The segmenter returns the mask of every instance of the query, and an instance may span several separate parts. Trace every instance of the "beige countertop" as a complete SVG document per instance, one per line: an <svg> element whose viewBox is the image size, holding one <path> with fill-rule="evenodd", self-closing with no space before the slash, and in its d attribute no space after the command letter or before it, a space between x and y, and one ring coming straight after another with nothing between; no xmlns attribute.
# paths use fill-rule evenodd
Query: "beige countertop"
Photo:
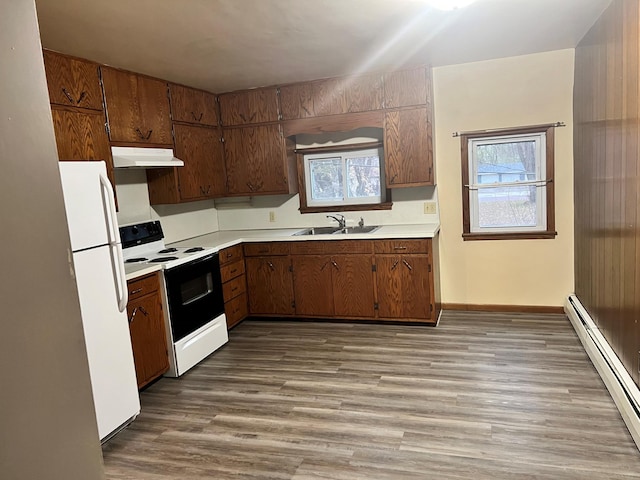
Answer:
<svg viewBox="0 0 640 480"><path fill-rule="evenodd" d="M127 281L132 280L157 271L161 271L161 265L157 264L125 264L125 277Z"/></svg>
<svg viewBox="0 0 640 480"><path fill-rule="evenodd" d="M294 235L297 233L306 230L307 228L251 230L242 230L220 231L173 243L169 246L182 247L191 247L200 246L210 248L223 249L240 243L249 242L278 241L298 241L364 239L407 238L434 238L439 231L439 224L431 223L429 224L399 225L384 225L372 233L311 235Z"/></svg>

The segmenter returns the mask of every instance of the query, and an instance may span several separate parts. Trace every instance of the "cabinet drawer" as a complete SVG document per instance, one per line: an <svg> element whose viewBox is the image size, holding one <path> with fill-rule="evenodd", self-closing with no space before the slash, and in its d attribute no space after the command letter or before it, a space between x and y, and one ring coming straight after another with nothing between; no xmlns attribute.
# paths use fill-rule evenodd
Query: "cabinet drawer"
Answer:
<svg viewBox="0 0 640 480"><path fill-rule="evenodd" d="M137 279L128 281L128 293L129 301L157 291L159 287L158 273L156 273Z"/></svg>
<svg viewBox="0 0 640 480"><path fill-rule="evenodd" d="M238 261L221 267L221 278L223 283L227 282L245 273L245 265L243 261Z"/></svg>
<svg viewBox="0 0 640 480"><path fill-rule="evenodd" d="M290 251L290 243L286 242L272 242L266 243L250 243L244 245L244 252L245 256L281 255L288 255Z"/></svg>
<svg viewBox="0 0 640 480"><path fill-rule="evenodd" d="M242 245L236 245L231 247L230 247L220 251L219 254L219 259L220 265L224 265L238 260L243 258L242 255Z"/></svg>
<svg viewBox="0 0 640 480"><path fill-rule="evenodd" d="M379 254L382 253L422 253L429 254L430 252L431 240L426 239L418 240L407 240L400 239L394 240L375 241L375 253Z"/></svg>
<svg viewBox="0 0 640 480"><path fill-rule="evenodd" d="M241 294L246 292L246 279L244 275L235 278L223 284L223 293L224 301L227 302Z"/></svg>
<svg viewBox="0 0 640 480"><path fill-rule="evenodd" d="M291 247L291 254L360 254L373 253L373 247L374 241L368 240L348 240L326 241L318 241L311 240L307 241L301 241L293 243Z"/></svg>
<svg viewBox="0 0 640 480"><path fill-rule="evenodd" d="M225 304L225 312L227 323L227 327L230 328L246 317L248 315L248 311L247 296L245 292Z"/></svg>

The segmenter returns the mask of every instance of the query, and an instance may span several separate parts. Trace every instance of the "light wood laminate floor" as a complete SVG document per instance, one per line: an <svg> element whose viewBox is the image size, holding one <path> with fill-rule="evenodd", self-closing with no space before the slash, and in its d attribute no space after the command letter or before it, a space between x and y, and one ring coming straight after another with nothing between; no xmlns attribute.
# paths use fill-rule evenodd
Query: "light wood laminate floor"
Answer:
<svg viewBox="0 0 640 480"><path fill-rule="evenodd" d="M136 421L104 447L105 468L109 479L330 479L359 480L416 479L581 479L640 479L640 455L611 399L566 318L561 315L527 315L444 312L439 327L278 321L246 321L230 332L230 343L179 379L162 379L141 394L142 412Z"/></svg>

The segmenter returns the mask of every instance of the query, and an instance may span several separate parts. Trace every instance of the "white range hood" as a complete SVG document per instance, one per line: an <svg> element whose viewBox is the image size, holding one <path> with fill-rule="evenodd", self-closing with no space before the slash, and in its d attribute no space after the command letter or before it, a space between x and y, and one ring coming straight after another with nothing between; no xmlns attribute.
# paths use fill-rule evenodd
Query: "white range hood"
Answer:
<svg viewBox="0 0 640 480"><path fill-rule="evenodd" d="M113 160L114 168L146 168L173 167L184 166L184 162L174 156L172 149L154 148L124 147L111 147Z"/></svg>

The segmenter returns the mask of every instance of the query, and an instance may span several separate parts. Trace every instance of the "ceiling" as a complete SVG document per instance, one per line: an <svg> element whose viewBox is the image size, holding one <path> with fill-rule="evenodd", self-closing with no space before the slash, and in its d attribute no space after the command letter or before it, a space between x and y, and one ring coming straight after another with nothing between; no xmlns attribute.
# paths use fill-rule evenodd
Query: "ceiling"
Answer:
<svg viewBox="0 0 640 480"><path fill-rule="evenodd" d="M574 47L612 0L480 0L466 8L452 11L440 11L427 6L427 0L60 0L36 0L43 47L218 93L245 88L294 82L371 70L380 70L415 64L427 63L439 66Z"/></svg>

